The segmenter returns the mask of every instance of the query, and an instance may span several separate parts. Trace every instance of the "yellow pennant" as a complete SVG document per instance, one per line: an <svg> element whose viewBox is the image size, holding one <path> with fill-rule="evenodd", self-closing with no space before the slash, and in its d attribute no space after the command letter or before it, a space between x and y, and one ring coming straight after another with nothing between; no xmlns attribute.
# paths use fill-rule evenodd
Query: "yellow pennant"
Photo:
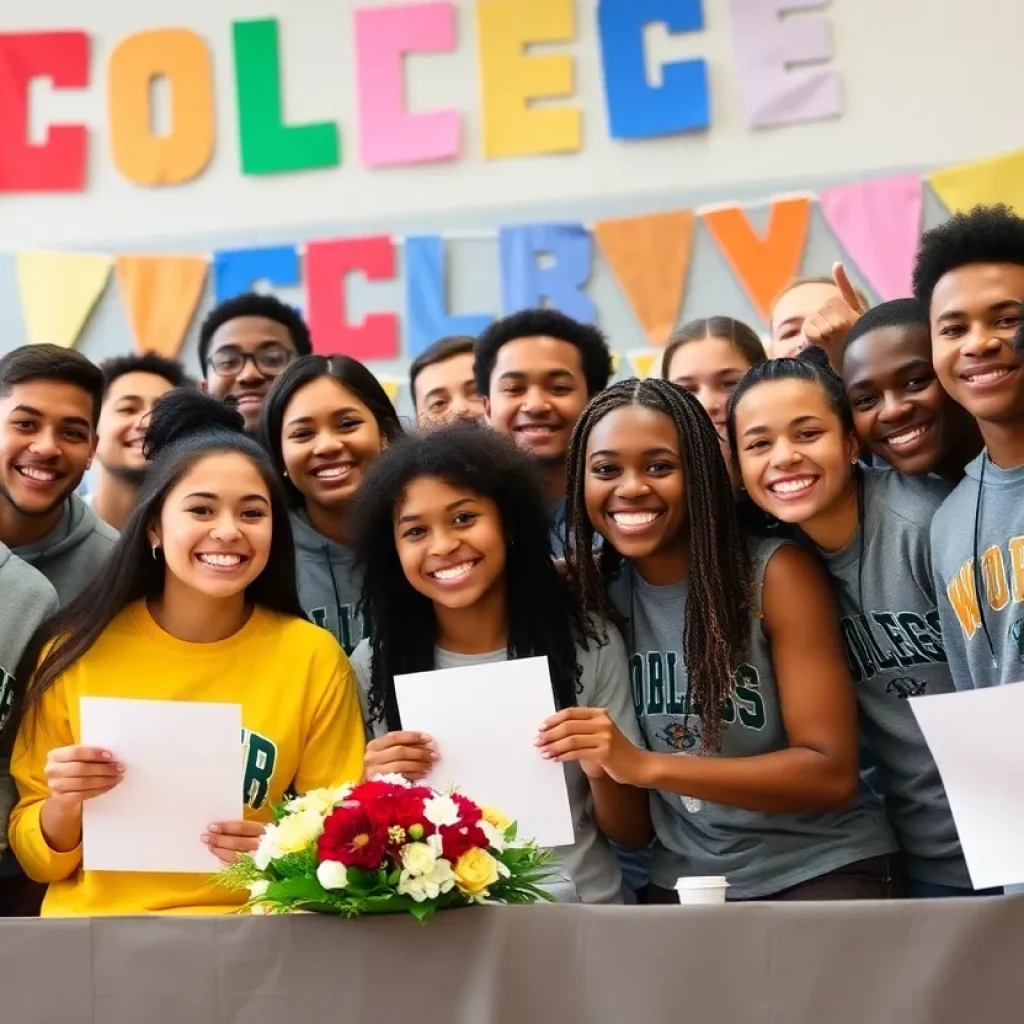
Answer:
<svg viewBox="0 0 1024 1024"><path fill-rule="evenodd" d="M74 346L109 280L113 258L102 255L44 252L26 252L17 255L16 273L27 340L30 344L51 343L67 349Z"/></svg>
<svg viewBox="0 0 1024 1024"><path fill-rule="evenodd" d="M663 353L659 350L640 350L627 353L635 375L641 379L660 376L660 369Z"/></svg>
<svg viewBox="0 0 1024 1024"><path fill-rule="evenodd" d="M927 180L943 204L953 213L968 211L977 205L1004 203L1015 209L1019 215L1024 215L1024 149L996 157L948 168L931 174Z"/></svg>
<svg viewBox="0 0 1024 1024"><path fill-rule="evenodd" d="M403 383L398 378L390 377L378 377L378 380L393 405L397 407L399 394Z"/></svg>

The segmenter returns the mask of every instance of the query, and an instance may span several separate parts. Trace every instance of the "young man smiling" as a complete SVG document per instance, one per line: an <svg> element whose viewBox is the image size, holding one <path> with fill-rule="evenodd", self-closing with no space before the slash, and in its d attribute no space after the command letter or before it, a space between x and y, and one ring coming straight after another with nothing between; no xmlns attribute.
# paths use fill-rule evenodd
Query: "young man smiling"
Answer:
<svg viewBox="0 0 1024 1024"><path fill-rule="evenodd" d="M591 397L606 388L612 373L612 357L604 336L596 327L586 325L552 309L532 309L513 314L491 324L480 336L475 347L475 372L477 389L483 397L486 419L491 428L513 437L517 445L537 459L551 512L553 553L557 558L565 554L565 532L566 458L573 429Z"/></svg>
<svg viewBox="0 0 1024 1024"><path fill-rule="evenodd" d="M102 372L81 354L48 344L21 347L0 359L0 540L47 578L56 591L62 606L74 598L93 576L117 541L117 532L99 520L75 492L97 449L96 428L103 391Z"/></svg>
<svg viewBox="0 0 1024 1024"><path fill-rule="evenodd" d="M483 417L484 407L474 376L474 338L467 336L454 336L440 339L421 353L410 365L410 383L418 425L422 427L437 426L458 420L475 421Z"/></svg>
<svg viewBox="0 0 1024 1024"><path fill-rule="evenodd" d="M934 368L947 393L976 419L986 448L966 469L966 476L934 516L931 535L932 555L944 642L955 685L962 690L1012 683L1024 680L1024 355L1013 348L1024 301L1024 221L1002 204L961 213L923 237L914 273L914 294L929 307Z"/></svg>
<svg viewBox="0 0 1024 1024"><path fill-rule="evenodd" d="M256 432L266 395L277 376L297 357L312 354L311 336L307 325L299 313L273 296L248 293L222 302L208 314L200 329L199 356L204 378L202 386L214 396L233 403L245 420L245 430L252 435Z"/></svg>
<svg viewBox="0 0 1024 1024"><path fill-rule="evenodd" d="M181 364L152 353L116 357L101 364L105 389L97 430L98 436L96 458L99 468L94 471L94 488L86 499L100 519L120 531L136 505L140 486L144 480L147 466L142 447L145 423L155 401L172 389L190 383Z"/></svg>

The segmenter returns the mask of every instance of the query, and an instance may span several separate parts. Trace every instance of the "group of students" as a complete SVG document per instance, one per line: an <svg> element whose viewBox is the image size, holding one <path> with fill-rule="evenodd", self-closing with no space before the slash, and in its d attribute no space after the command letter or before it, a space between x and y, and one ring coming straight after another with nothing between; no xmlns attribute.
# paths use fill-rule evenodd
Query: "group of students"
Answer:
<svg viewBox="0 0 1024 1024"><path fill-rule="evenodd" d="M1024 221L1002 206L960 214L922 238L911 298L867 308L842 273L787 288L772 318L780 356L770 359L751 328L724 316L687 324L666 345L662 378L613 383L610 349L599 331L552 310L528 310L494 322L478 339L444 339L411 366L418 429L406 430L378 380L355 359L312 355L308 330L297 313L268 296L243 296L215 308L200 331L201 390L156 356L126 357L98 369L78 354L37 345L0 358L0 719L11 771L9 850L0 863L0 896L45 883L44 915L234 911L240 900L204 876L90 872L82 869L82 805L125 777L116 752L81 745L78 698L100 696L240 703L243 720L245 820L214 823L197 839L225 862L255 847L272 807L287 794L389 771L420 779L443 753L430 736L403 728L393 681L397 674L546 656L557 714L537 726L537 756L563 763L577 841L559 853L567 900L667 902L680 875L726 875L731 899L806 900L971 895L970 881L942 783L907 698L1018 681L1024 654L1024 348L1019 339L1024 288ZM95 450L97 465L86 501L75 494Z"/></svg>

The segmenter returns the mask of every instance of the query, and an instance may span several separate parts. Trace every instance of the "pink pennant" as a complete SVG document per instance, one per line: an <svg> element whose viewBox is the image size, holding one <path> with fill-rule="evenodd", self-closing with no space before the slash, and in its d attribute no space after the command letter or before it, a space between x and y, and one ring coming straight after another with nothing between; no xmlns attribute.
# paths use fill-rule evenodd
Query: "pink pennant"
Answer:
<svg viewBox="0 0 1024 1024"><path fill-rule="evenodd" d="M822 212L830 228L873 289L886 301L910 296L913 264L921 232L923 201L922 179L917 175L903 175L852 184L820 191L818 198Z"/></svg>

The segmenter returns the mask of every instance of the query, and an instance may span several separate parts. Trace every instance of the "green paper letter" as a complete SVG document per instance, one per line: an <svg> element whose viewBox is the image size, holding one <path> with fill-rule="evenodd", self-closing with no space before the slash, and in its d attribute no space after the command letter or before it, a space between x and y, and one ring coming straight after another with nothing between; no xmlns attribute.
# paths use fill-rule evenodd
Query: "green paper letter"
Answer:
<svg viewBox="0 0 1024 1024"><path fill-rule="evenodd" d="M339 132L335 122L324 122L287 126L283 121L278 23L276 19L237 21L232 24L242 169L244 174L257 175L339 166L340 162Z"/></svg>

